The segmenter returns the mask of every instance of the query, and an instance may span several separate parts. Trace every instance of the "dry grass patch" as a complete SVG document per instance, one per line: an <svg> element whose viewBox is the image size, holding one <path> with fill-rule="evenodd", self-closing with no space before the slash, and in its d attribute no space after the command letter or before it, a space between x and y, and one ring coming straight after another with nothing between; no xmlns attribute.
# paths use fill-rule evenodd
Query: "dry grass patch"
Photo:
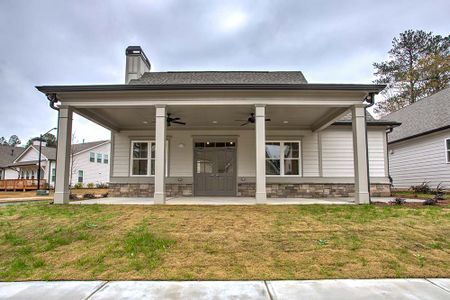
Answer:
<svg viewBox="0 0 450 300"><path fill-rule="evenodd" d="M0 207L0 280L75 279L154 279L169 280L192 279L204 280L209 279L291 279L336 278L416 277L450 277L450 208L433 207L419 208L364 206L124 206L77 205L63 206L38 204Z"/></svg>

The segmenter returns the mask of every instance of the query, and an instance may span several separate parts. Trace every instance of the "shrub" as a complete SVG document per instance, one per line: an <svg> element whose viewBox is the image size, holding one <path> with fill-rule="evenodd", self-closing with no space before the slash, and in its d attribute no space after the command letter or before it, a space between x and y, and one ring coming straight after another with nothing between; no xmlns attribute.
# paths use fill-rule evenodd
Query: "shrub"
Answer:
<svg viewBox="0 0 450 300"><path fill-rule="evenodd" d="M444 200L444 189L442 185L442 183L439 183L436 188L434 192L434 198L437 200Z"/></svg>
<svg viewBox="0 0 450 300"><path fill-rule="evenodd" d="M87 188L94 188L94 183L90 182L91 183L87 183Z"/></svg>
<svg viewBox="0 0 450 300"><path fill-rule="evenodd" d="M402 205L406 203L405 199L397 197L398 198L396 198L390 202L391 204L398 205Z"/></svg>
<svg viewBox="0 0 450 300"><path fill-rule="evenodd" d="M83 195L83 198L86 199L92 199L96 198L94 194L90 193L87 193Z"/></svg>
<svg viewBox="0 0 450 300"><path fill-rule="evenodd" d="M69 199L72 200L77 200L78 199L76 195L71 193L69 196Z"/></svg>
<svg viewBox="0 0 450 300"><path fill-rule="evenodd" d="M416 194L420 193L427 194L431 192L431 189L429 185L429 182L424 181L419 185L411 186L410 189L411 190Z"/></svg>
<svg viewBox="0 0 450 300"><path fill-rule="evenodd" d="M106 183L97 183L96 186L96 188L103 189L108 188L108 184Z"/></svg>
<svg viewBox="0 0 450 300"><path fill-rule="evenodd" d="M83 184L81 183L78 183L74 184L73 188L75 189L79 189L83 188Z"/></svg>
<svg viewBox="0 0 450 300"><path fill-rule="evenodd" d="M100 195L103 197L104 198L108 197L108 193L104 193Z"/></svg>

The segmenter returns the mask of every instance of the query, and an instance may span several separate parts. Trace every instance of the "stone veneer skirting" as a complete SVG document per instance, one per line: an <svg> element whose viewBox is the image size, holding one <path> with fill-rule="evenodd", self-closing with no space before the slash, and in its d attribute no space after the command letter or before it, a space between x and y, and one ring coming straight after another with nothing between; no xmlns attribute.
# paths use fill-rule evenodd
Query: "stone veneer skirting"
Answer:
<svg viewBox="0 0 450 300"><path fill-rule="evenodd" d="M354 184L343 184L305 183L297 184L275 183L267 183L266 186L267 198L294 198L298 197L303 198L323 198L346 197L354 197ZM371 195L377 197L386 197L390 196L390 184L371 184ZM238 188L238 196L249 197L255 197L255 183L239 183Z"/></svg>
<svg viewBox="0 0 450 300"><path fill-rule="evenodd" d="M306 198L317 198L350 197L354 197L354 184L340 184L306 183L297 184L275 183L269 183L266 185L267 197L272 198L293 198L297 197ZM109 183L109 197L153 197L154 189L154 184L145 184ZM166 194L168 197L193 196L192 184L166 184ZM387 197L391 195L390 184L371 184L371 195L377 197ZM255 197L255 183L238 183L238 196L243 197Z"/></svg>

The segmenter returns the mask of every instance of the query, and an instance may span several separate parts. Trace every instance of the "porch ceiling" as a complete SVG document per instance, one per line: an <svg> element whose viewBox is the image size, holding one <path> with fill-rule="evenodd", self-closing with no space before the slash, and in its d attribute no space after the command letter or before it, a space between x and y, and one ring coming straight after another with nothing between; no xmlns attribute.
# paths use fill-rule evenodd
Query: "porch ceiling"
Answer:
<svg viewBox="0 0 450 300"><path fill-rule="evenodd" d="M241 126L254 110L254 106L246 105L240 106L169 106L168 111L174 117L179 117L182 121L188 124L184 126L175 124L168 128L170 129L249 129L255 128L253 124L249 124L245 126ZM110 107L80 108L76 110L77 113L101 125L114 130L126 130L149 129L154 128L155 116L155 109L152 105L143 107ZM314 129L315 124L331 115L341 112L343 108L330 107L324 106L266 106L266 117L272 120L266 123L266 129Z"/></svg>

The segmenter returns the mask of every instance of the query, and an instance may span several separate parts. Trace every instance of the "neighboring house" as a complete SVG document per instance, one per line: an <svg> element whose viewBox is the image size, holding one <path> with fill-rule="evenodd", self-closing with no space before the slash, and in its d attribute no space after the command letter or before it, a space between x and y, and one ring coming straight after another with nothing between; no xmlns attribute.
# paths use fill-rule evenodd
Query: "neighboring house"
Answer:
<svg viewBox="0 0 450 300"><path fill-rule="evenodd" d="M407 188L427 181L433 189L440 183L448 190L450 187L450 87L443 90L394 112L383 118L386 121L396 121L401 122L401 126L397 127L388 135L389 163L390 174L393 180L393 186L396 188Z"/></svg>
<svg viewBox="0 0 450 300"><path fill-rule="evenodd" d="M10 167L10 163L11 165L17 157L26 149L22 147L15 147L7 145L0 145L0 180L7 179L7 178L16 179L18 178L18 174L16 170L15 169Z"/></svg>
<svg viewBox="0 0 450 300"><path fill-rule="evenodd" d="M98 141L71 145L71 153L68 153L70 168L70 184L73 185L80 183L85 187L88 183L99 184L104 184L109 182L110 156L110 141ZM10 171L4 179L37 179L38 175L39 153L39 142L35 141L34 143L20 153L8 166ZM56 147L48 147L43 143L41 154L41 179L45 179L53 188L56 178Z"/></svg>
<svg viewBox="0 0 450 300"><path fill-rule="evenodd" d="M70 168L68 162L60 158L66 155L70 145L72 116L74 112L111 130L112 137L110 195L128 197L153 197L156 203L165 203L165 196L216 196L255 197L258 203L264 203L267 197L283 198L290 197L328 197L355 196L357 203L369 203L369 164L372 195L390 195L390 184L388 178L385 130L396 122L376 121L369 115L365 121L365 108L385 86L369 84L309 84L300 72L150 72L151 65L141 48L134 46L126 49L126 84L66 86L41 86L37 89L46 94L51 106L59 110L58 170L54 203L67 203L69 197L68 188Z"/></svg>

